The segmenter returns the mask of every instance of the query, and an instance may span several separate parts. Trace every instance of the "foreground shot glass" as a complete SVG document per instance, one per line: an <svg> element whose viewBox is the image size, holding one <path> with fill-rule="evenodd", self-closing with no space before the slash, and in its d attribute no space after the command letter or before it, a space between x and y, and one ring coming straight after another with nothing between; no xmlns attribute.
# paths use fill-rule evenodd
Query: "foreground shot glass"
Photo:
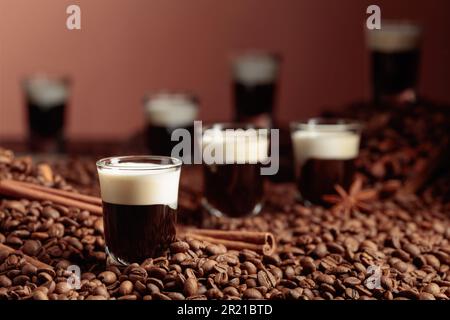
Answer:
<svg viewBox="0 0 450 320"><path fill-rule="evenodd" d="M160 256L176 237L176 225L179 181L182 163L179 159L161 156L125 156L119 157L105 158L97 162L103 206L104 227L107 253L109 262L116 265L127 265L134 262L141 262L147 258Z"/></svg>
<svg viewBox="0 0 450 320"><path fill-rule="evenodd" d="M322 199L324 195L335 193L335 185L337 184L346 189L350 186L355 172L354 161L358 156L359 151L361 128L361 123L352 120L338 119L327 119L315 118L302 122L291 123L291 135L294 152L294 166L296 173L296 181L300 195L301 200L306 203L320 204L324 204Z"/></svg>
<svg viewBox="0 0 450 320"><path fill-rule="evenodd" d="M48 152L53 153L64 152L64 139L65 117L67 112L69 95L70 79L63 77L53 77L48 75L38 74L26 78L23 83L23 88L25 96L26 108L28 116L28 143L31 151L35 152L44 153Z"/></svg>
<svg viewBox="0 0 450 320"><path fill-rule="evenodd" d="M202 139L204 181L204 194L203 205L210 214L217 216L242 217L259 213L263 205L264 189L264 181L261 171L262 164L268 157L269 136L268 129L258 129L249 124L215 124L204 129ZM212 155L215 159L207 159Z"/></svg>

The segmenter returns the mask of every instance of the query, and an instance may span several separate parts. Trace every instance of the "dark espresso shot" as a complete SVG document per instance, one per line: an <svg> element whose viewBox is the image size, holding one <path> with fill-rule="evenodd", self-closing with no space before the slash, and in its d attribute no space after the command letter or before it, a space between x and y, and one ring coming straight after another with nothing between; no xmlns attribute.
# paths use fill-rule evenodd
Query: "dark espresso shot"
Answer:
<svg viewBox="0 0 450 320"><path fill-rule="evenodd" d="M154 257L162 255L167 248L176 238L176 233L177 211L166 205L120 205L103 202L105 230L105 237L108 253L120 258L127 263L134 262L141 262L149 257Z"/></svg>
<svg viewBox="0 0 450 320"><path fill-rule="evenodd" d="M68 81L64 79L52 79L45 77L36 76L26 80L24 86L26 97L26 107L28 118L29 145L31 150L35 152L59 152L63 151L64 145L64 137L65 115L67 106L68 92Z"/></svg>
<svg viewBox="0 0 450 320"><path fill-rule="evenodd" d="M315 204L325 204L323 200L323 195L336 193L335 185L341 185L346 191L351 186L355 171L354 159L344 160L334 160L310 159L298 168L299 172L297 179L297 185L302 197Z"/></svg>
<svg viewBox="0 0 450 320"><path fill-rule="evenodd" d="M236 110L238 119L247 119L262 114L272 114L274 102L276 86L274 83L251 85L236 81L234 84L235 100Z"/></svg>
<svg viewBox="0 0 450 320"><path fill-rule="evenodd" d="M315 118L302 123L297 123L291 124L292 133L292 140L294 155L294 167L296 171L296 181L301 201L314 204L325 205L323 198L324 195L336 194L335 186L339 185L347 191L353 180L355 172L355 166L354 161L358 157L359 151L361 124L352 120L332 119L325 119Z"/></svg>
<svg viewBox="0 0 450 320"><path fill-rule="evenodd" d="M259 208L263 200L264 193L263 186L263 177L260 172L261 165L257 164L225 164L223 165L204 165L204 185L205 183L204 193L209 205L220 211L225 213L230 217L243 217L252 213Z"/></svg>
<svg viewBox="0 0 450 320"><path fill-rule="evenodd" d="M417 84L420 55L419 50L411 50L409 51L393 53L376 52L372 52L372 68L374 93L378 100L382 97L396 94L408 89L415 89Z"/></svg>
<svg viewBox="0 0 450 320"><path fill-rule="evenodd" d="M374 99L375 103L380 104L402 104L415 101L419 70L420 56L421 30L420 26L409 22L403 22L383 21L381 29L367 31L367 43L371 52L372 68L372 79Z"/></svg>
<svg viewBox="0 0 450 320"><path fill-rule="evenodd" d="M249 124L216 124L203 131L202 147L203 153L204 190L203 205L209 213L216 216L241 217L258 214L262 207L264 199L264 178L261 173L262 163L267 159L269 142L267 130L258 131ZM206 159L210 154L216 156L213 162Z"/></svg>
<svg viewBox="0 0 450 320"><path fill-rule="evenodd" d="M147 142L148 148L152 154L170 156L173 148L180 141L172 141L171 139L173 131L181 128L186 130L189 132L191 139L191 146L193 146L194 140L194 129L193 122L191 122L190 125L175 128L155 125L150 122L147 126ZM180 155L183 157L186 155L182 154Z"/></svg>
<svg viewBox="0 0 450 320"><path fill-rule="evenodd" d="M178 190L181 167L181 160L175 158L160 156L127 156L101 159L96 163L99 176L101 196L103 203L103 210L105 245L109 264L124 266L135 262L140 263L145 259L158 257L162 255L176 237Z"/></svg>
<svg viewBox="0 0 450 320"><path fill-rule="evenodd" d="M182 93L158 93L145 98L145 105L144 105L147 124L146 134L147 138L147 145L151 154L169 156L171 155L173 147L179 143L179 141L172 141L172 135L175 130L179 129L183 129L189 132L191 139L191 146L193 146L194 136L194 122L197 116L198 110L198 100L191 95ZM193 147L190 152L193 153Z"/></svg>

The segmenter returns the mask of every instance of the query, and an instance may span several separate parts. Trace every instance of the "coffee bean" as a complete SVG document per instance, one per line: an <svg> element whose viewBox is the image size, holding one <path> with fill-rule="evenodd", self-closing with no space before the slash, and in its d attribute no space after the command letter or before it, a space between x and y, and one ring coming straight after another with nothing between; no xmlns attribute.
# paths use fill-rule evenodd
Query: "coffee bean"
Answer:
<svg viewBox="0 0 450 320"><path fill-rule="evenodd" d="M300 263L303 268L303 273L304 271L307 275L316 271L316 267L312 258L308 257L305 257L300 260Z"/></svg>
<svg viewBox="0 0 450 320"><path fill-rule="evenodd" d="M419 299L422 300L436 300L433 294L426 292L422 292L421 294L420 292Z"/></svg>
<svg viewBox="0 0 450 320"><path fill-rule="evenodd" d="M198 284L196 279L192 278L187 278L184 284L184 293L187 297L194 296L196 293L197 295L198 288Z"/></svg>
<svg viewBox="0 0 450 320"><path fill-rule="evenodd" d="M244 291L243 296L246 299L263 299L263 295L258 290L253 288L249 288Z"/></svg>
<svg viewBox="0 0 450 320"><path fill-rule="evenodd" d="M107 285L114 283L117 279L117 278L116 274L110 271L104 271L98 275L98 279Z"/></svg>
<svg viewBox="0 0 450 320"><path fill-rule="evenodd" d="M343 282L345 285L354 286L360 284L361 282L358 278L354 277L348 277L344 279Z"/></svg>
<svg viewBox="0 0 450 320"><path fill-rule="evenodd" d="M22 251L26 254L30 256L36 256L38 253L41 247L39 241L35 240L26 240L22 248Z"/></svg>
<svg viewBox="0 0 450 320"><path fill-rule="evenodd" d="M175 242L170 245L170 249L172 253L184 253L188 251L189 249L189 245L187 242L181 241L177 241L179 242Z"/></svg>
<svg viewBox="0 0 450 320"><path fill-rule="evenodd" d="M65 232L64 227L64 225L60 223L56 223L54 224L53 224L49 227L48 234L51 237L61 238L63 237Z"/></svg>
<svg viewBox="0 0 450 320"><path fill-rule="evenodd" d="M10 287L12 285L12 281L6 276L4 275L0 275L0 287Z"/></svg>
<svg viewBox="0 0 450 320"><path fill-rule="evenodd" d="M106 297L99 295L90 295L85 299L88 300L106 300Z"/></svg>
<svg viewBox="0 0 450 320"><path fill-rule="evenodd" d="M230 286L228 287L227 287L223 289L223 293L226 295L237 297L239 296L239 292L234 286Z"/></svg>
<svg viewBox="0 0 450 320"><path fill-rule="evenodd" d="M419 256L421 252L419 248L415 245L411 243L406 243L403 247L405 251L412 255L414 257Z"/></svg>
<svg viewBox="0 0 450 320"><path fill-rule="evenodd" d="M358 291L352 288L348 288L345 290L345 294L347 298L355 300L359 299L359 295Z"/></svg>
<svg viewBox="0 0 450 320"><path fill-rule="evenodd" d="M124 296L119 297L116 299L121 300L137 300L137 296L135 295L126 295Z"/></svg>
<svg viewBox="0 0 450 320"><path fill-rule="evenodd" d="M316 280L321 283L326 283L332 285L334 284L334 280L332 276L324 274L323 275L322 273L317 276Z"/></svg>
<svg viewBox="0 0 450 320"><path fill-rule="evenodd" d="M50 206L46 206L42 211L43 218L44 217L48 219L55 219L55 220L59 218L60 216L60 215L59 211Z"/></svg>
<svg viewBox="0 0 450 320"><path fill-rule="evenodd" d="M43 292L40 290L35 290L32 295L33 300L49 300L47 295Z"/></svg>
<svg viewBox="0 0 450 320"><path fill-rule="evenodd" d="M437 284L433 283L431 283L427 285L423 288L424 293L425 292L434 295L434 296L440 293L440 288Z"/></svg>
<svg viewBox="0 0 450 320"><path fill-rule="evenodd" d="M66 294L72 290L72 289L71 285L67 282L63 281L65 282L60 282L56 284L55 291L56 293L61 294Z"/></svg>
<svg viewBox="0 0 450 320"><path fill-rule="evenodd" d="M208 245L206 248L206 250L209 254L214 255L218 255L226 253L226 248L223 247L218 245Z"/></svg>
<svg viewBox="0 0 450 320"><path fill-rule="evenodd" d="M130 281L127 280L123 282L120 285L119 291L121 295L130 295L133 290L133 283ZM151 284L150 284L150 285L154 286Z"/></svg>
<svg viewBox="0 0 450 320"><path fill-rule="evenodd" d="M314 250L313 253L316 257L321 258L328 254L328 251L326 245L323 243L319 243Z"/></svg>
<svg viewBox="0 0 450 320"><path fill-rule="evenodd" d="M262 270L258 272L257 277L260 286L261 286L265 287L269 289L273 288L277 285L277 281L273 274L266 270Z"/></svg>

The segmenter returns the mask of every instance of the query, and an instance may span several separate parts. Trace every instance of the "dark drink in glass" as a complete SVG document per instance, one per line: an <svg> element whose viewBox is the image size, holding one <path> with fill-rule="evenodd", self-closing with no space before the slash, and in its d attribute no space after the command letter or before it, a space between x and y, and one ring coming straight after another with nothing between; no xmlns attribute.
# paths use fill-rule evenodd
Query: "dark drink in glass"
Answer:
<svg viewBox="0 0 450 320"><path fill-rule="evenodd" d="M380 30L371 30L367 32L367 40L368 46L371 51L372 67L372 78L374 101L378 104L388 104L399 105L415 102L417 94L416 92L417 86L420 57L421 29L418 25L406 22L395 22L383 21Z"/></svg>
<svg viewBox="0 0 450 320"><path fill-rule="evenodd" d="M270 127L273 122L273 112L277 87L279 66L280 60L276 55L268 53L258 52L253 53L248 53L237 57L233 62L233 85L235 109L235 120L239 122L245 122L252 123L261 127Z"/></svg>
<svg viewBox="0 0 450 320"><path fill-rule="evenodd" d="M135 262L141 262L146 259L160 256L176 238L176 231L178 191L181 164L181 160L174 158L158 156L130 156L101 159L97 163L103 206L103 211L106 249L109 263L119 265L125 265Z"/></svg>
<svg viewBox="0 0 450 320"><path fill-rule="evenodd" d="M307 203L319 204L323 204L322 199L324 195L335 193L335 185L340 185L347 190L351 183L355 172L354 161L357 157L359 153L360 135L361 125L350 120L334 119L311 119L305 122L299 122L291 124L291 129L292 141L294 152L294 164L296 172L296 181L300 194L301 200Z"/></svg>
<svg viewBox="0 0 450 320"><path fill-rule="evenodd" d="M255 129L252 125L216 124L205 129L202 138L204 182L204 195L203 204L207 211L216 216L241 217L259 213L263 205L264 193L264 180L260 170L263 162L268 158L268 129ZM210 154L215 155L215 159L206 159Z"/></svg>
<svg viewBox="0 0 450 320"><path fill-rule="evenodd" d="M147 124L147 142L149 151L154 154L170 156L173 148L179 142L171 140L172 134L174 130L182 128L188 130L191 136L191 146L193 147L194 122L198 114L198 100L192 95L181 93L158 93L145 98L144 106Z"/></svg>
<svg viewBox="0 0 450 320"><path fill-rule="evenodd" d="M64 151L64 132L65 116L69 93L69 81L64 78L53 78L46 76L37 75L29 78L24 81L24 88L26 100L26 106L28 118L28 139L30 151L43 153L48 152L60 152Z"/></svg>

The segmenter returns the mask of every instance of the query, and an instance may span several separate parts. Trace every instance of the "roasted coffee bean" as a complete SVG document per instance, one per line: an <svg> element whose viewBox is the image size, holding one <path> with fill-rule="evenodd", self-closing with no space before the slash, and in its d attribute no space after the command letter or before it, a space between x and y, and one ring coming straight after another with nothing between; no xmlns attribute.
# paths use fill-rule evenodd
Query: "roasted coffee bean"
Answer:
<svg viewBox="0 0 450 320"><path fill-rule="evenodd" d="M269 289L273 288L277 285L277 281L273 274L266 270L262 270L258 272L257 277L259 285L265 287Z"/></svg>
<svg viewBox="0 0 450 320"><path fill-rule="evenodd" d="M262 296L261 292L254 288L249 288L244 291L243 296L246 299L263 299L263 294Z"/></svg>
<svg viewBox="0 0 450 320"><path fill-rule="evenodd" d="M121 283L119 289L120 294L125 296L126 295L130 295L133 290L133 283L130 281L126 280ZM149 284L153 286L155 285Z"/></svg>
<svg viewBox="0 0 450 320"><path fill-rule="evenodd" d="M117 280L117 277L115 273L110 271L104 271L98 275L98 279L107 285L109 285L113 283Z"/></svg>
<svg viewBox="0 0 450 320"><path fill-rule="evenodd" d="M177 241L179 242L175 242L170 245L170 249L172 253L184 253L188 251L189 249L189 245L187 242L181 241Z"/></svg>
<svg viewBox="0 0 450 320"><path fill-rule="evenodd" d="M59 218L60 216L60 215L59 211L50 206L46 206L42 211L42 216L48 219L55 219L55 220Z"/></svg>
<svg viewBox="0 0 450 320"><path fill-rule="evenodd" d="M431 283L427 285L423 288L424 293L425 292L434 295L434 296L440 293L440 288L437 284L433 283Z"/></svg>
<svg viewBox="0 0 450 320"><path fill-rule="evenodd" d="M198 290L198 284L196 279L194 278L187 278L184 284L184 294L188 297L196 295Z"/></svg>

